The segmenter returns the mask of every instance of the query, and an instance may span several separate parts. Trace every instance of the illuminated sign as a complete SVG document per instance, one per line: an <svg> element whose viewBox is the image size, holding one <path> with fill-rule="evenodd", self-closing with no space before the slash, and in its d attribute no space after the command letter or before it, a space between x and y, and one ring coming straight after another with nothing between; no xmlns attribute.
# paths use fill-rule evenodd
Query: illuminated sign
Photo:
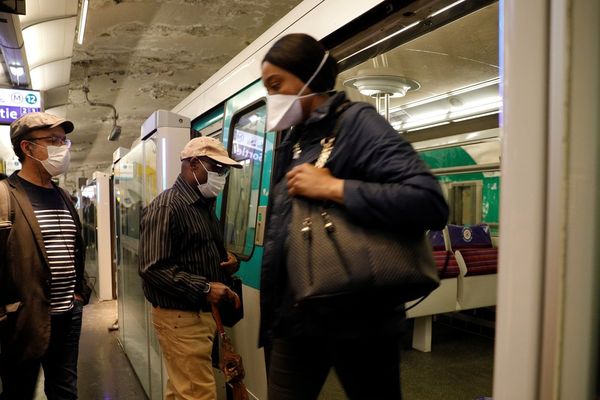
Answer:
<svg viewBox="0 0 600 400"><path fill-rule="evenodd" d="M5 88L0 88L0 124L9 124L23 115L28 113L41 111L41 96L39 91L24 90Z"/></svg>
<svg viewBox="0 0 600 400"><path fill-rule="evenodd" d="M262 161L262 152L264 144L264 138L255 134L236 129L234 132L234 136L232 154L232 158L237 161L241 161L249 159L255 161Z"/></svg>

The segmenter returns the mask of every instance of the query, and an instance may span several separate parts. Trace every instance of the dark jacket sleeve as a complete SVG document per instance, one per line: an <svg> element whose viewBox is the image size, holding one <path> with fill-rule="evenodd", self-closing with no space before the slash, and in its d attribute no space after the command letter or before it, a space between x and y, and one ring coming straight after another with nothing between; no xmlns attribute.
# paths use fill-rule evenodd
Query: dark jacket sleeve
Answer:
<svg viewBox="0 0 600 400"><path fill-rule="evenodd" d="M207 285L207 278L187 272L173 261L172 254L173 249L172 222L173 215L170 208L166 205L153 202L144 211L141 220L139 250L139 274L147 283L171 296L186 298L191 304L202 304L204 296L203 292Z"/></svg>
<svg viewBox="0 0 600 400"><path fill-rule="evenodd" d="M380 115L371 107L362 107L357 112L344 114L347 120L343 122L347 136L344 140L354 144L350 148L350 159L353 164L354 175L359 179L346 179L344 186L344 202L349 212L356 218L364 223L385 226L395 230L408 228L412 230L442 229L447 222L448 214L448 207L438 182L410 144Z"/></svg>

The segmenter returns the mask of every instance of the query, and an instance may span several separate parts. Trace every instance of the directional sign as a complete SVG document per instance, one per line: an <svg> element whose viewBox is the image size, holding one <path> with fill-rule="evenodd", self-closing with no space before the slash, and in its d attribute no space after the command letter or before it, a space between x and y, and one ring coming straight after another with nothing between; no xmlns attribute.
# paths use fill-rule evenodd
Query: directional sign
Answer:
<svg viewBox="0 0 600 400"><path fill-rule="evenodd" d="M0 124L9 124L23 115L32 112L42 111L40 91L23 90L7 88L0 88Z"/></svg>

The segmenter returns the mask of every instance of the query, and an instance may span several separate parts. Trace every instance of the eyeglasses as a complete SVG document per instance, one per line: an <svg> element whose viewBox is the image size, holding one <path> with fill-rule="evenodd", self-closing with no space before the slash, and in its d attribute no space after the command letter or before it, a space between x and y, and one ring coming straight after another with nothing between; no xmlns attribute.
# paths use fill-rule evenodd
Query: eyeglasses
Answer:
<svg viewBox="0 0 600 400"><path fill-rule="evenodd" d="M70 148L72 143L71 140L65 137L49 136L45 136L47 137L32 138L24 139L29 141L42 140L47 140L54 146L60 146L65 145L69 148Z"/></svg>
<svg viewBox="0 0 600 400"><path fill-rule="evenodd" d="M199 160L202 165L205 169L208 173L208 171L217 173L219 176L223 176L227 177L228 176L230 171L230 167L226 166L224 166L209 161L203 160ZM209 165L210 169L205 166L205 161Z"/></svg>

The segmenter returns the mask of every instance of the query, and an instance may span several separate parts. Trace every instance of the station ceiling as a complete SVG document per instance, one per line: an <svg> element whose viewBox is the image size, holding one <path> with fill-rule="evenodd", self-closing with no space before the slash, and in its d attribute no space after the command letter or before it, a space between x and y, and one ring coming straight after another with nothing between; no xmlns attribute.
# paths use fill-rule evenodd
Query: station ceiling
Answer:
<svg viewBox="0 0 600 400"><path fill-rule="evenodd" d="M112 162L112 153L119 147L129 148L140 135L140 125L156 109L170 110L272 25L302 1L295 0L89 0L89 10L82 46L75 41L79 0L27 0L27 15L19 17L29 65L28 76L34 89L42 89L46 93L45 106L50 112L67 117L75 123L76 130L72 135L72 165L65 185L75 187L79 177L91 177L93 171L107 169ZM494 106L497 114L499 65L498 54L498 6L495 2L479 11L360 64L340 74L340 89L347 90L352 99L374 103L374 99L361 94L347 82L367 71L407 77L417 81L421 88L390 102L390 120L397 129L409 128L411 121L441 110L450 116L472 104L481 107ZM113 111L110 107L92 106L86 100L83 87L89 87L88 100L113 106L118 114L117 124L123 128L118 142L106 140L113 127ZM433 10L452 0L427 0L420 4ZM5 64L2 86L11 85ZM481 105L481 95L493 99ZM30 46L37 41L37 50ZM4 36L0 26L0 40Z"/></svg>
<svg viewBox="0 0 600 400"><path fill-rule="evenodd" d="M82 46L75 41L78 0L26 0L27 15L21 17L22 33L27 47L28 35L39 27L53 25L47 33L37 33L40 49L61 48L61 54L48 56L48 60L40 61L35 58L43 50L32 50L27 56L33 74L42 69L39 65L49 63L55 69L67 70L68 84L54 83L55 87L41 87L48 92L45 107L51 112L65 116L75 123L76 129L72 136L72 164L68 180L74 180L79 176L90 177L93 170L105 170L112 162L112 153L118 147L129 148L135 139L139 137L141 124L156 109L170 110L250 43L298 4L301 0L90 0ZM92 106L86 101L83 90L84 84L89 87L88 97L93 102L109 104L115 107L122 131L119 141L107 141L113 125L113 111L107 107ZM10 87L10 79L6 66L0 84ZM30 14L34 12L38 14L33 22ZM50 71L49 76L57 76Z"/></svg>

